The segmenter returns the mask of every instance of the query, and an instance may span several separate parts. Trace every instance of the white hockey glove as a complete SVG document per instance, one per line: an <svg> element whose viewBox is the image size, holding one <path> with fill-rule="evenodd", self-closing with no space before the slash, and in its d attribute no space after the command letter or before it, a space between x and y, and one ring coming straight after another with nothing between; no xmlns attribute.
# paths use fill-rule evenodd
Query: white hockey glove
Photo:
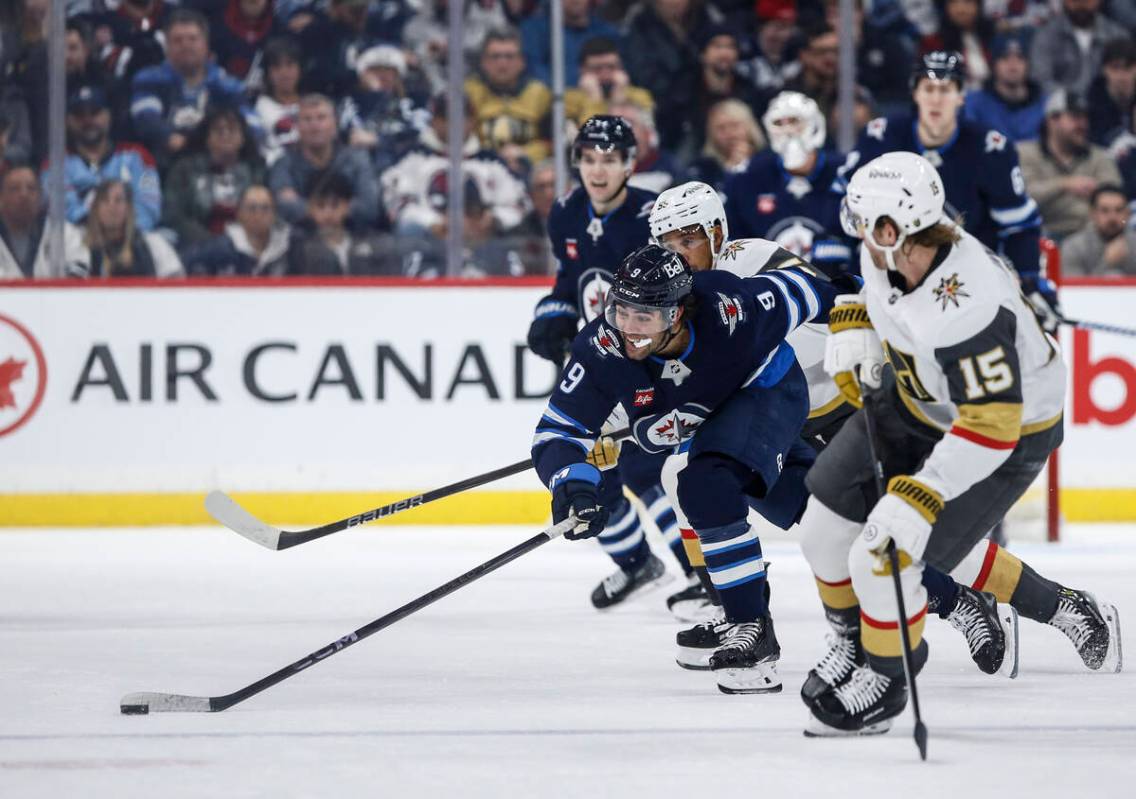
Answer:
<svg viewBox="0 0 1136 799"><path fill-rule="evenodd" d="M877 574L889 574L890 568L886 552L888 540L893 540L899 553L901 570L913 561L921 560L927 545L934 523L944 506L944 501L937 491L909 476L895 476L888 482L888 491L877 503L869 515L861 536L881 561Z"/></svg>
<svg viewBox="0 0 1136 799"><path fill-rule="evenodd" d="M865 303L860 295L839 295L829 317L830 334L826 340L824 363L824 369L834 380L844 397L857 408L862 406L861 386L874 390L880 387L885 359L881 343L869 319Z"/></svg>

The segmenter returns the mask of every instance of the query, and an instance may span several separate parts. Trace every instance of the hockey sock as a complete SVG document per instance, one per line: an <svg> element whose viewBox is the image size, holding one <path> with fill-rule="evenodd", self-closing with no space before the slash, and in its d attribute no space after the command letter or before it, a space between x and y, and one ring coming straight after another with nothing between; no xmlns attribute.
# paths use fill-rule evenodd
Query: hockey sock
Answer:
<svg viewBox="0 0 1136 799"><path fill-rule="evenodd" d="M713 583L707 567L704 564L699 566L695 566L693 570L699 581L702 586L706 591L711 604L717 607L721 607L722 603L718 592Z"/></svg>
<svg viewBox="0 0 1136 799"><path fill-rule="evenodd" d="M860 625L860 613L859 602L853 589L850 578L837 582L827 582L814 575L826 617L832 627L839 633L844 635L858 633Z"/></svg>
<svg viewBox="0 0 1136 799"><path fill-rule="evenodd" d="M928 594L928 611L936 613L945 620L955 608L958 600L959 586L951 576L940 571L929 565L925 565L922 577L922 583Z"/></svg>
<svg viewBox="0 0 1136 799"><path fill-rule="evenodd" d="M987 546L979 573L973 584L974 589L994 594L998 601L1010 604L1021 616L1043 623L1052 617L1057 605L1059 585L1043 577L1030 567L1005 549L990 541Z"/></svg>
<svg viewBox="0 0 1136 799"><path fill-rule="evenodd" d="M902 654L895 656L883 656L872 653L865 648L865 656L871 668L878 673L894 679L904 680L904 667ZM914 669L917 676L921 672L929 657L929 647L927 641L921 639L912 651ZM894 625L891 631L892 636L897 637Z"/></svg>
<svg viewBox="0 0 1136 799"><path fill-rule="evenodd" d="M765 566L757 535L744 518L731 524L699 531L699 537L711 581L719 596L728 620L735 623L754 621L766 615L768 609L765 580Z"/></svg>
<svg viewBox="0 0 1136 799"><path fill-rule="evenodd" d="M621 497L612 510L608 526L596 539L604 550L621 569L632 572L648 558L650 551L635 509L626 498Z"/></svg>
<svg viewBox="0 0 1136 799"><path fill-rule="evenodd" d="M1020 578L1009 603L1024 617L1043 623L1050 621L1056 611L1060 585L1041 576L1027 564L1023 563Z"/></svg>

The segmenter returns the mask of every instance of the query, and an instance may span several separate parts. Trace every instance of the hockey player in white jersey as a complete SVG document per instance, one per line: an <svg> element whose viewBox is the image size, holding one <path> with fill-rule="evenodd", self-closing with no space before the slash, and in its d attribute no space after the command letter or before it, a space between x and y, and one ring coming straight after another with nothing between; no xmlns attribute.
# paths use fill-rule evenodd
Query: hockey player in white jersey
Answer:
<svg viewBox="0 0 1136 799"><path fill-rule="evenodd" d="M819 456L806 481L812 495L800 523L802 546L836 637L833 648L854 658L854 667L820 691L801 691L810 712L806 735L852 735L885 732L907 701L898 624L907 624L917 671L926 661L929 649L922 635L928 600L921 579L926 563L948 572L971 558L985 533L1017 501L1061 441L1066 374L1056 343L1041 328L1010 267L945 216L942 179L927 160L913 153L893 152L867 163L851 179L844 211L845 230L862 238L861 263L865 289L834 310L824 363L831 374L855 373L860 384L875 390L866 397L876 424L875 447L888 483L884 497L877 496L864 409L854 414ZM1057 627L1071 639L1086 665L1093 670L1120 671L1120 633L1116 608L1086 592L1060 586L999 549L990 565L1002 564L997 584L986 587L1027 617ZM910 618L900 619L885 551L890 539L900 552L902 590Z"/></svg>
<svg viewBox="0 0 1136 799"><path fill-rule="evenodd" d="M649 219L654 240L682 254L695 271L714 268L729 271L743 278L789 265L802 266L802 259L771 241L757 238L730 241L723 205L717 193L707 183L691 182L669 189L659 197ZM984 672L1017 675L1017 622L1015 610L980 592L989 575L978 581L980 570L961 570L959 578L963 585L933 568L923 575L933 610L965 634L974 660ZM821 451L859 405L859 395L846 396L824 369L825 348L829 333L827 325L803 324L787 338L808 381L810 412L800 435L816 450ZM677 634L677 662L685 668L702 669L728 630L719 617ZM685 520L674 493L678 473L686 464L685 452L670 457L663 471L663 484L671 496L688 556L697 571L705 567L697 539ZM849 662L832 662L811 679L810 691L819 691L852 669ZM989 549L984 545L977 547L974 560L981 563ZM786 470L810 468L809 463L786 463Z"/></svg>

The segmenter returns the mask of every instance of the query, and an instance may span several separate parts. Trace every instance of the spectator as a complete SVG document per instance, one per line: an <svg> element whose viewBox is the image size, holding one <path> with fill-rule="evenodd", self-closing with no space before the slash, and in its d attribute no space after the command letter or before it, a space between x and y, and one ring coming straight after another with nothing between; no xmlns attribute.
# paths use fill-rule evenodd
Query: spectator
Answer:
<svg viewBox="0 0 1136 799"><path fill-rule="evenodd" d="M201 10L208 15L211 25L211 42L217 65L234 78L243 81L255 76L254 70L261 52L270 37L283 33L283 26L278 23L275 15L274 0L208 0ZM202 0L197 0L199 7L203 4Z"/></svg>
<svg viewBox="0 0 1136 799"><path fill-rule="evenodd" d="M538 238L543 242L547 240L548 232L548 220L556 198L555 183L555 163L549 159L534 166L529 175L528 188L529 203L531 207L516 230L517 234ZM546 262L551 266L551 261Z"/></svg>
<svg viewBox="0 0 1136 799"><path fill-rule="evenodd" d="M722 18L717 9L701 0L647 0L630 13L626 21L625 60L631 80L651 93L657 104L657 118L664 121L660 132L663 147L678 147L683 135L682 123L689 109L697 100L696 94L701 66L692 40L694 33L711 23L720 22Z"/></svg>
<svg viewBox="0 0 1136 799"><path fill-rule="evenodd" d="M429 126L422 131L414 149L381 176L383 203L390 215L393 226L400 235L421 235L424 231L435 228L443 222L443 213L431 198L431 187L437 185L438 175L447 173L449 165L447 146L448 137L447 100L446 95L437 95L431 103L432 118ZM467 113L464 119L465 139L463 145L462 173L476 184L480 202L491 211L499 228L506 232L519 225L527 208L524 187L500 158L491 151L482 149L474 130L475 123L467 105Z"/></svg>
<svg viewBox="0 0 1136 799"><path fill-rule="evenodd" d="M564 82L566 86L576 85L579 79L578 66L581 62L581 50L586 41L598 36L617 40L620 34L615 27L599 18L591 9L591 0L563 0L563 56L565 68ZM523 45L523 50L530 76L548 85L552 82L551 53L550 10L547 3L542 9L522 22L520 29Z"/></svg>
<svg viewBox="0 0 1136 799"><path fill-rule="evenodd" d="M1038 137L1044 118L1045 95L1039 85L1029 77L1029 63L1025 57L1025 48L1020 34L1002 34L995 38L991 46L992 77L981 90L967 92L963 112L964 118L1004 133L1013 142L1033 141Z"/></svg>
<svg viewBox="0 0 1136 799"><path fill-rule="evenodd" d="M167 278L184 276L184 270L176 252L160 234L139 231L135 224L130 186L112 178L96 188L86 224L84 241L89 258L82 264L69 266L70 275L76 277L150 277Z"/></svg>
<svg viewBox="0 0 1136 799"><path fill-rule="evenodd" d="M179 249L184 253L191 247L223 232L226 225L234 219L239 198L248 186L263 183L265 179L265 167L243 117L235 108L216 105L192 133L184 152L167 174L164 189L164 223L175 233Z"/></svg>
<svg viewBox="0 0 1136 799"><path fill-rule="evenodd" d="M1104 44L1109 40L1126 36L1126 30L1099 12L1100 0L1062 0L1062 10L1034 33L1029 60L1034 76L1048 92L1060 87L1081 94L1087 91L1093 78L1099 71Z"/></svg>
<svg viewBox="0 0 1136 799"><path fill-rule="evenodd" d="M297 228L297 242L292 246L299 247L300 258L291 258L289 263L298 270L289 273L316 275L368 274L376 271L380 251L365 230L354 235L347 227L354 202L355 190L350 179L339 171L327 169L312 174L308 191L307 216Z"/></svg>
<svg viewBox="0 0 1136 799"><path fill-rule="evenodd" d="M105 69L115 80L129 84L137 73L143 69L161 64L165 59L165 50L162 40L162 33L167 27L170 14L177 10L175 4L157 0L121 0L116 7L93 16L94 40L99 50L99 57Z"/></svg>
<svg viewBox="0 0 1136 799"><path fill-rule="evenodd" d="M281 37L269 41L265 46L262 59L264 66L264 91L258 98L254 109L259 119L264 136L261 146L261 155L270 167L283 154L284 148L298 141L299 88L301 75L301 53L298 46L291 38Z"/></svg>
<svg viewBox="0 0 1136 799"><path fill-rule="evenodd" d="M1128 37L1109 40L1102 49L1101 72L1092 82L1087 96L1090 138L1094 143L1106 146L1126 130L1136 99L1136 44Z"/></svg>
<svg viewBox="0 0 1136 799"><path fill-rule="evenodd" d="M995 33L994 23L984 14L983 0L936 0L940 23L936 33L923 37L921 45L921 53L944 50L962 53L966 71L964 90L979 89L991 76L989 48Z"/></svg>
<svg viewBox="0 0 1136 799"><path fill-rule="evenodd" d="M427 78L431 95L444 90L447 82L446 70L448 43L448 10L451 0L421 0L422 9L405 27L401 41L406 49L412 52ZM465 3L465 16L463 22L463 55L466 63L475 63L489 31L503 29L509 24L511 15L506 12L505 4L498 0L480 0Z"/></svg>
<svg viewBox="0 0 1136 799"><path fill-rule="evenodd" d="M5 123L4 132L6 148L6 157L11 161L27 161L31 155L31 133L27 105L19 86L11 80L9 75L14 65L6 61L0 53L0 115Z"/></svg>
<svg viewBox="0 0 1136 799"><path fill-rule="evenodd" d="M136 224L140 230L151 231L161 218L162 200L159 175L151 154L139 145L127 142L115 142L111 137L111 116L106 97L101 87L80 87L68 100L66 119L68 151L64 163L66 190L66 219L77 225L86 219L95 189L105 180L116 178L128 182L131 186ZM49 164L43 172L42 179L45 192L50 184L51 169Z"/></svg>
<svg viewBox="0 0 1136 799"><path fill-rule="evenodd" d="M827 120L836 104L839 39L835 29L825 23L812 26L805 34L805 40L799 54L801 70L797 77L785 84L785 90L798 92L812 98L817 104Z"/></svg>
<svg viewBox="0 0 1136 799"><path fill-rule="evenodd" d="M83 20L72 18L67 20L65 32L65 64L66 80L70 89L80 86L96 86L106 91L117 84L113 82L94 53L93 32L90 24Z"/></svg>
<svg viewBox="0 0 1136 799"><path fill-rule="evenodd" d="M193 276L280 276L296 272L298 268L293 259L299 260L299 254L292 245L291 226L277 219L274 200L268 188L262 185L252 185L244 189L239 201L235 220L226 225L223 233L191 251L185 259L186 271Z"/></svg>
<svg viewBox="0 0 1136 799"><path fill-rule="evenodd" d="M1136 276L1136 232L1128 228L1130 211L1124 190L1115 184L1102 184L1095 189L1090 198L1090 220L1084 228L1065 239L1061 246L1062 275L1070 276Z"/></svg>
<svg viewBox="0 0 1136 799"><path fill-rule="evenodd" d="M380 174L399 159L412 147L427 114L406 96L403 81L406 74L406 60L400 49L389 45L381 45L371 48L357 58L358 82L352 94L339 103L339 123L351 146L371 152L376 174Z"/></svg>
<svg viewBox="0 0 1136 799"><path fill-rule="evenodd" d="M326 11L317 13L311 23L304 28L300 35L301 50L310 57L305 66L302 90L306 93L318 93L335 98L342 97L350 92L355 82L355 57L377 42L366 30L368 0L329 0Z"/></svg>
<svg viewBox="0 0 1136 799"><path fill-rule="evenodd" d="M643 88L631 85L615 40L605 37L595 37L584 42L579 53L579 77L576 87L566 89L564 99L566 118L580 127L591 116L608 114L612 103L630 103L649 111L654 111L654 101L649 92Z"/></svg>
<svg viewBox="0 0 1136 799"><path fill-rule="evenodd" d="M551 94L547 86L534 79L524 78L525 66L519 35L513 30L497 30L487 34L481 51L479 74L465 80L465 90L471 101L478 125L479 135L483 146L495 150L516 173L520 174L531 164L542 160L549 155L549 116L551 105Z"/></svg>
<svg viewBox="0 0 1136 799"><path fill-rule="evenodd" d="M47 92L46 32L48 3L44 0L10 0L9 5L15 6L11 26L0 26L0 112L6 113L13 125L10 135L9 144L14 156L38 164L45 155L47 136Z"/></svg>
<svg viewBox="0 0 1136 799"><path fill-rule="evenodd" d="M797 31L797 13L794 6L777 6L769 17L762 17L755 37L757 48L754 54L738 65L739 72L760 90L778 93L786 82L796 76L800 68L799 62L790 57L791 43Z"/></svg>
<svg viewBox="0 0 1136 799"><path fill-rule="evenodd" d="M656 193L660 193L678 182L684 171L673 154L661 147L659 134L656 128L653 115L633 105L612 105L611 113L625 119L632 127L638 147L634 170L628 181L628 185Z"/></svg>
<svg viewBox="0 0 1136 799"><path fill-rule="evenodd" d="M305 189L311 184L313 174L324 171L336 172L351 182L353 189L350 201L350 220L357 230L364 231L376 222L378 211L378 196L377 181L369 159L364 152L339 145L333 104L325 95L304 95L299 102L298 127L298 141L287 148L282 156L274 163L269 175L269 185L274 193L279 215L294 225L307 214Z"/></svg>
<svg viewBox="0 0 1136 799"><path fill-rule="evenodd" d="M719 102L709 110L706 120L706 140L701 154L691 167L687 178L708 184L721 193L728 175L743 171L754 154L766 147L766 141L749 106L738 100L729 99Z"/></svg>
<svg viewBox="0 0 1136 799"><path fill-rule="evenodd" d="M141 70L134 78L131 114L139 140L162 162L170 160L185 148L188 136L204 117L207 107L212 104L226 104L241 108L243 113L252 114L244 106L244 93L241 84L209 61L208 27L205 18L195 11L179 10L171 14L165 31L168 57L164 63Z"/></svg>
<svg viewBox="0 0 1136 799"><path fill-rule="evenodd" d="M10 124L6 116L0 115L0 179L12 165L7 156L7 144Z"/></svg>
<svg viewBox="0 0 1136 799"><path fill-rule="evenodd" d="M856 79L859 84L870 91L875 99L888 106L905 105L910 101L907 76L915 54L915 47L908 34L908 24L900 13L884 13L884 4L877 0L872 6L872 17L865 22L862 0L855 0L853 8L853 26L851 32L856 48ZM834 29L839 29L840 0L824 0L824 19Z"/></svg>
<svg viewBox="0 0 1136 799"><path fill-rule="evenodd" d="M703 149L707 127L707 118L710 108L726 99L738 99L756 113L762 113L770 98L738 74L739 45L735 34L723 25L709 25L699 32L696 41L701 66L699 86L696 92L696 101L685 111L682 123L683 135L680 145L676 148L686 162Z"/></svg>
<svg viewBox="0 0 1136 799"><path fill-rule="evenodd" d="M1115 162L1106 150L1089 142L1087 108L1083 96L1059 88L1051 94L1045 106L1046 118L1039 141L1023 143L1019 148L1021 167L1027 190L1039 207L1043 224L1049 236L1058 241L1084 227L1089 217L1089 199L1098 186L1105 184L1120 184L1121 177Z"/></svg>
<svg viewBox="0 0 1136 799"><path fill-rule="evenodd" d="M80 232L72 225L65 222L64 230L65 268L58 258L49 256L49 237L45 234L46 210L35 171L29 165L13 165L0 176L0 280L31 278L41 279L62 277L73 263L82 263L85 259Z"/></svg>

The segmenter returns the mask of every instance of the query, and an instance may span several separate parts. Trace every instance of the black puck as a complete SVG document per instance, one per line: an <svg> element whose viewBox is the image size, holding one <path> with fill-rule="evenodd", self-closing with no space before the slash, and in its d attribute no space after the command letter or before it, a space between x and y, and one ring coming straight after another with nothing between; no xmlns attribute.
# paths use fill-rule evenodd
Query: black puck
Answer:
<svg viewBox="0 0 1136 799"><path fill-rule="evenodd" d="M121 713L125 715L141 715L149 713L149 706L144 704L122 704L120 707Z"/></svg>

